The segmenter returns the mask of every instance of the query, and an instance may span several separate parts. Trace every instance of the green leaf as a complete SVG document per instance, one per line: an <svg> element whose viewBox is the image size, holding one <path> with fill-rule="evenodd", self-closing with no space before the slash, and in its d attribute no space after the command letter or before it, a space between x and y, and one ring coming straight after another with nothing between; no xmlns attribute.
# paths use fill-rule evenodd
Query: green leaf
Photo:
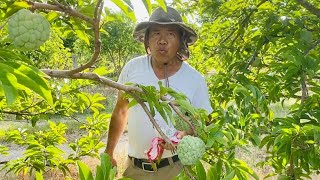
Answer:
<svg viewBox="0 0 320 180"><path fill-rule="evenodd" d="M224 179L223 177L223 180L232 180L235 175L235 170L233 170L228 174L227 175Z"/></svg>
<svg viewBox="0 0 320 180"><path fill-rule="evenodd" d="M36 180L44 180L42 172L40 172L36 171L35 176L36 176Z"/></svg>
<svg viewBox="0 0 320 180"><path fill-rule="evenodd" d="M255 172L250 168L249 168L245 162L241 160L237 159L233 160L238 164L236 166L243 171L251 175L253 178L258 180L259 178Z"/></svg>
<svg viewBox="0 0 320 180"><path fill-rule="evenodd" d="M199 159L196 163L196 169L197 179L200 180L206 180L206 173L204 168L201 162L200 161Z"/></svg>
<svg viewBox="0 0 320 180"><path fill-rule="evenodd" d="M152 13L152 7L151 0L142 0L143 3L145 7L146 8L149 15Z"/></svg>
<svg viewBox="0 0 320 180"><path fill-rule="evenodd" d="M109 176L109 180L113 180L114 179L116 174L116 171L115 166L114 168L110 170Z"/></svg>
<svg viewBox="0 0 320 180"><path fill-rule="evenodd" d="M13 62L7 62L6 64L2 63L0 63L0 69L4 69L9 72L13 74L16 78L18 83L29 89L33 91L45 99L48 103L50 105L53 107L53 101L52 97L51 92L46 82L41 76L43 73L36 69L22 64L18 64Z"/></svg>
<svg viewBox="0 0 320 180"><path fill-rule="evenodd" d="M123 0L129 7L133 9L134 8L130 0Z"/></svg>
<svg viewBox="0 0 320 180"><path fill-rule="evenodd" d="M300 35L302 40L306 42L307 43L312 43L313 37L312 32L309 31L304 29L304 30L301 31Z"/></svg>
<svg viewBox="0 0 320 180"><path fill-rule="evenodd" d="M28 64L33 64L33 63L30 59L25 56L14 52L10 49L0 48L0 62L3 61L11 61L15 62L20 61L24 62Z"/></svg>
<svg viewBox="0 0 320 180"><path fill-rule="evenodd" d="M217 170L215 166L211 166L208 171L207 174L207 180L218 180L219 178L219 174L218 176Z"/></svg>
<svg viewBox="0 0 320 180"><path fill-rule="evenodd" d="M87 165L80 161L77 161L77 163L79 171L80 180L93 180L93 176L91 171Z"/></svg>
<svg viewBox="0 0 320 180"><path fill-rule="evenodd" d="M7 103L9 106L13 104L15 101L18 95L17 86L17 81L16 77L12 74L8 72L3 69L4 70L0 71L0 87L2 87L4 91L6 98Z"/></svg>
<svg viewBox="0 0 320 180"><path fill-rule="evenodd" d="M104 180L108 178L104 178L103 171L101 167L102 166L97 165L96 170L96 176L95 180Z"/></svg>
<svg viewBox="0 0 320 180"><path fill-rule="evenodd" d="M101 153L100 156L101 162L101 166L103 173L103 177L107 179L108 179L110 172L110 171L112 168L111 160L109 156L110 155L108 155L105 153Z"/></svg>
<svg viewBox="0 0 320 180"><path fill-rule="evenodd" d="M139 103L135 100L137 99L133 99L129 102L128 107L129 108L130 108L138 104Z"/></svg>
<svg viewBox="0 0 320 180"><path fill-rule="evenodd" d="M49 22L53 20L58 17L59 17L59 14L57 13L58 12L53 11L49 12L46 16L46 17Z"/></svg>
<svg viewBox="0 0 320 180"><path fill-rule="evenodd" d="M167 8L165 0L156 0L156 1L162 9L166 12L167 12Z"/></svg>
<svg viewBox="0 0 320 180"><path fill-rule="evenodd" d="M109 71L106 66L102 66L97 68L93 71L93 72L101 76L105 75L112 72L111 68Z"/></svg>
<svg viewBox="0 0 320 180"><path fill-rule="evenodd" d="M136 22L136 18L133 10L130 6L126 5L128 4L126 3L121 0L110 0L119 7L132 21Z"/></svg>
<svg viewBox="0 0 320 180"><path fill-rule="evenodd" d="M77 36L82 40L88 45L90 45L89 37L88 36L85 31L81 30L75 30Z"/></svg>

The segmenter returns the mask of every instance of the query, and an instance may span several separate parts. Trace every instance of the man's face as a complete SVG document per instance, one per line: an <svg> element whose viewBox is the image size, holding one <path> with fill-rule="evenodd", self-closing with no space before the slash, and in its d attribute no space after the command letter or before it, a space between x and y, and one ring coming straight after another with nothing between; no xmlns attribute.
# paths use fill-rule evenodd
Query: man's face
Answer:
<svg viewBox="0 0 320 180"><path fill-rule="evenodd" d="M176 60L180 44L180 36L178 28L176 25L158 25L150 27L149 32L149 46L151 53L152 57L159 63L168 63L171 61Z"/></svg>

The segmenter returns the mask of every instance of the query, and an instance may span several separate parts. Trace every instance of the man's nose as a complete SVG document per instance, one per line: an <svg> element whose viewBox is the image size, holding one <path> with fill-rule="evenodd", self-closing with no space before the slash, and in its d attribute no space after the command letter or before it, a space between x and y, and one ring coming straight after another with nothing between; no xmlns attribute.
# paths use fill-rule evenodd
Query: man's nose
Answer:
<svg viewBox="0 0 320 180"><path fill-rule="evenodd" d="M167 44L167 42L166 38L162 35L160 35L158 42L159 44L164 45L162 44Z"/></svg>

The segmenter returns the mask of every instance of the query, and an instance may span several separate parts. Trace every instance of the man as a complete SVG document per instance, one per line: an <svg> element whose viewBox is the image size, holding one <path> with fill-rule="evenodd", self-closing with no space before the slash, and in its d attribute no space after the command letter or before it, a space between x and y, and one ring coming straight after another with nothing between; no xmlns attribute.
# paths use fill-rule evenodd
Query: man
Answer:
<svg viewBox="0 0 320 180"><path fill-rule="evenodd" d="M151 15L149 21L139 23L134 30L134 37L139 41L144 43L147 55L135 58L127 63L120 74L118 82L121 83L131 82L147 86L154 86L159 89L158 82L161 81L166 86L183 93L187 96L191 104L198 108L202 108L211 113L212 109L210 105L206 83L202 75L185 62L189 55L188 45L192 45L197 39L197 35L194 30L183 23L180 14L173 8L167 6L167 13L161 8L156 9ZM123 93L119 91L117 102L112 114L109 131L107 146L105 152L111 156L113 165L117 164L113 157L115 147L128 122L128 134L129 140L128 157L128 166L123 175L135 179L153 179L171 179L181 172L182 166L176 154L172 154L171 150L164 150L161 162L158 166L156 171L153 170L151 165L147 160L147 156L145 152L149 149L152 139L159 136L146 114L140 105L136 105L128 109L128 100L123 97ZM176 131L171 123L167 124L157 112L155 117L157 123L166 135L171 137ZM183 131L178 133L177 137L181 138L188 133ZM165 149L168 146L164 145Z"/></svg>

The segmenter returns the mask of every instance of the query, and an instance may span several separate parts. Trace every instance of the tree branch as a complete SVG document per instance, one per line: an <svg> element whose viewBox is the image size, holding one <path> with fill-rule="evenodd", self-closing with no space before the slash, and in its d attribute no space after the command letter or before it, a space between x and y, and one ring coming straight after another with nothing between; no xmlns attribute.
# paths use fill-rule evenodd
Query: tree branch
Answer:
<svg viewBox="0 0 320 180"><path fill-rule="evenodd" d="M100 76L94 73L89 72L87 73L78 73L70 75L65 74L66 70L42 70L43 72L52 77L61 78L82 79L86 79L91 80L107 85L116 89L121 90L133 96L142 107L145 107L145 105L143 102L143 106L140 101L142 100L136 96L132 93L136 92L143 93L145 92L140 88L135 86L126 86L111 80L102 76ZM190 121L190 120L183 116L179 109L176 106L173 102L168 103L174 110L184 121L188 123L188 124L196 136L196 132L194 127ZM154 123L154 120L148 109L144 110L149 112L146 112L152 123ZM161 130L157 132L167 141L170 140L164 135L163 131L161 134ZM168 99L164 96L160 98L164 101L168 101ZM157 130L160 128L156 128ZM157 127L156 125L153 126Z"/></svg>
<svg viewBox="0 0 320 180"><path fill-rule="evenodd" d="M46 74L52 77L61 78L81 79L86 79L95 81L123 91L128 92L134 92L134 91L143 93L143 91L139 88L138 87L122 85L122 84L116 82L102 76L100 76L94 73L89 72L87 73L78 73L70 75L66 74L67 70L57 70L43 69L42 71Z"/></svg>
<svg viewBox="0 0 320 180"><path fill-rule="evenodd" d="M8 114L15 115L19 115L24 116L22 115L29 116L34 116L44 114L48 114L47 110L44 112L35 113L23 112L19 112L5 111L0 110L0 113Z"/></svg>
<svg viewBox="0 0 320 180"><path fill-rule="evenodd" d="M103 7L103 0L99 0L96 6L94 15L93 26L95 40L94 41L94 52L89 62L79 67L66 72L66 73L70 75L73 74L80 72L90 67L95 64L101 51L101 46L102 44L100 38L100 34L99 29L100 31L100 26L101 15Z"/></svg>
<svg viewBox="0 0 320 180"><path fill-rule="evenodd" d="M242 26L244 26L246 22L248 22L254 11L256 11L256 9L252 9L250 13L242 20L240 25L240 29L244 27ZM223 40L218 44L224 44L237 30L237 29L235 29ZM234 39L232 41L232 45L236 39L240 36L240 32L239 29L238 29L238 33ZM268 0L262 0L258 5L257 3L257 8L267 1Z"/></svg>
<svg viewBox="0 0 320 180"><path fill-rule="evenodd" d="M94 20L91 18L82 14L77 11L72 9L69 7L63 6L64 8L59 7L61 6L56 5L40 3L37 2L27 1L30 6L31 4L31 8L34 9L44 9L56 11L63 12L71 16L76 17L85 21L91 24L94 24Z"/></svg>
<svg viewBox="0 0 320 180"><path fill-rule="evenodd" d="M2 30L5 26L7 24L8 20L4 22L3 25L0 25L0 30Z"/></svg>
<svg viewBox="0 0 320 180"><path fill-rule="evenodd" d="M302 93L301 98L301 104L303 104L303 102L307 99L308 95L308 88L306 82L306 76L303 74L301 77L301 89Z"/></svg>
<svg viewBox="0 0 320 180"><path fill-rule="evenodd" d="M197 133L194 126L191 122L191 119L186 117L187 116L183 115L179 108L171 101L169 103L169 104L179 117L187 123L191 129L194 136L197 136ZM164 100L167 101L169 100L169 99L163 96L163 97L160 98Z"/></svg>
<svg viewBox="0 0 320 180"><path fill-rule="evenodd" d="M305 0L297 0L295 1L306 9L311 13L315 15L320 19L320 9L314 6Z"/></svg>
<svg viewBox="0 0 320 180"><path fill-rule="evenodd" d="M254 53L250 58L247 65L246 64L246 69L249 68L250 65L255 61L257 56L259 52L265 44L269 43L269 39L267 38L266 37L261 45L258 44L255 51L254 52Z"/></svg>
<svg viewBox="0 0 320 180"><path fill-rule="evenodd" d="M137 101L141 106L149 118L151 122L156 129L164 140L166 140L164 141L172 147L169 149L173 149L175 150L176 148L171 141L163 132L159 126L156 122L149 110L143 101L137 96L133 93L132 92L128 92L128 94L130 94L133 98L137 100Z"/></svg>
<svg viewBox="0 0 320 180"><path fill-rule="evenodd" d="M310 51L317 47L318 44L319 46L320 42L320 39L318 40L305 51L304 54L305 56L309 54Z"/></svg>
<svg viewBox="0 0 320 180"><path fill-rule="evenodd" d="M244 19L241 23L240 28L239 27L238 32L236 36L232 41L231 44L233 44L240 35L241 33L240 29L243 29L246 24L249 24L250 17L251 17L256 10L257 9L252 9L250 12ZM269 0L262 0L258 5L257 3L257 8L263 4L267 1Z"/></svg>

